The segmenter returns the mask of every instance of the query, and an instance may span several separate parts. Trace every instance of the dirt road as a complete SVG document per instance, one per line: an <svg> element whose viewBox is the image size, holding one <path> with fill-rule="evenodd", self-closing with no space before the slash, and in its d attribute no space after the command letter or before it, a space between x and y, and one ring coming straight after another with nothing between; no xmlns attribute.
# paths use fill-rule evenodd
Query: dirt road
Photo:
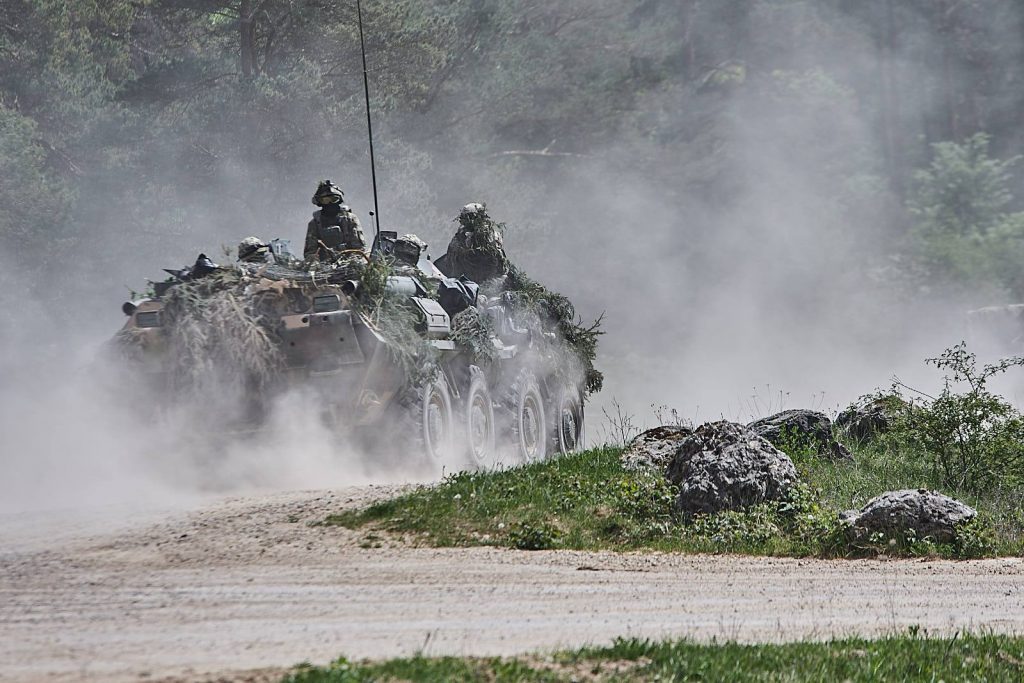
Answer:
<svg viewBox="0 0 1024 683"><path fill-rule="evenodd" d="M342 654L357 658L409 654L421 649L430 654L504 654L609 641L617 636L724 638L776 640L850 633L875 634L914 624L939 632L974 627L1024 633L1024 561L1013 559L975 562L901 561L820 561L725 557L562 552L518 552L492 549L446 550L404 547L366 537L362 532L309 525L333 511L380 496L386 489L368 487L340 491L284 494L223 501L189 513L170 513L164 522L122 520L122 530L98 536L95 526L54 525L55 518L0 516L0 680L204 680L219 675L232 680L273 680L283 668L301 661L324 663Z"/></svg>

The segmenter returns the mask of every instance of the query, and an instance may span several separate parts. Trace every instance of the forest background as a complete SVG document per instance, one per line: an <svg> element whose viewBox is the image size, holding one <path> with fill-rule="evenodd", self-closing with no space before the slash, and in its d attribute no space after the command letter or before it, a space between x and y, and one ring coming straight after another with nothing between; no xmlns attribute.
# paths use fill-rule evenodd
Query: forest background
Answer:
<svg viewBox="0 0 1024 683"><path fill-rule="evenodd" d="M608 372L606 399L617 395L631 411L653 403L679 405L689 418L752 411L774 403L844 402L959 340L968 308L1024 300L1024 206L1021 119L1024 108L1024 5L1006 0L366 0L363 7L375 124L382 228L418 233L441 255L461 204L482 200L507 227L507 250L531 275L569 296L588 320L606 313L601 367ZM317 180L339 181L369 232L372 203L355 2L312 0L4 0L0 7L0 339L9 350L0 373L27 358L66 352L69 329L101 339L119 326L119 303L165 268L178 267L251 235L301 240Z"/></svg>

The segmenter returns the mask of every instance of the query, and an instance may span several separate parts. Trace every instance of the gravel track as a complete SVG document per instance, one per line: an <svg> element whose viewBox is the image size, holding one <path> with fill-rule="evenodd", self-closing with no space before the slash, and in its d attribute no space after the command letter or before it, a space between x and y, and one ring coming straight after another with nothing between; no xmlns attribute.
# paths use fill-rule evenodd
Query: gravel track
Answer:
<svg viewBox="0 0 1024 683"><path fill-rule="evenodd" d="M397 488L381 486L228 499L188 512L168 512L160 522L152 514L120 521L121 529L97 534L96 525L63 523L53 516L0 516L0 680L183 681L214 680L270 681L298 662L325 663L338 656L380 658L414 653L501 655L609 642L617 636L721 638L772 640L886 633L915 623L933 633L983 628L1024 634L1024 560L1008 559L966 562L930 561L835 561L705 556L414 548L397 539L376 539L361 532L311 525L330 513L393 493Z"/></svg>

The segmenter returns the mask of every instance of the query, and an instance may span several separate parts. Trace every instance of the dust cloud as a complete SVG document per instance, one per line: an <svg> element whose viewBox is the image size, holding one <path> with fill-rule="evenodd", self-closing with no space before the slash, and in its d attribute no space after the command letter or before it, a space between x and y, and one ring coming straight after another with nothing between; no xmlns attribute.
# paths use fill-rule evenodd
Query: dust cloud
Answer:
<svg viewBox="0 0 1024 683"><path fill-rule="evenodd" d="M848 89L871 86L855 80L873 72L876 48L852 29L830 64L848 83L796 67L790 72L764 73L747 64L748 87L705 95L681 88L651 92L632 106L642 116L671 118L688 107L705 106L718 122L715 151L661 146L630 123L599 145L556 160L526 157L507 163L476 149L488 130L487 113L465 124L460 145L400 144L416 116L380 120L379 166L382 227L423 236L435 258L444 252L461 204L485 201L493 218L507 223L506 250L532 277L570 297L584 321L605 316L597 366L606 373L605 389L588 403L588 436L600 441L604 411L631 414L637 427L653 424L659 406L673 407L684 420L747 419L785 408L808 407L831 411L889 382L894 375L927 390L940 379L921 362L965 337L965 308L982 302L898 295L890 283L906 266L898 260L885 209L897 200L859 164L881 144ZM312 157L302 178L251 159L245 166L225 162L214 186L204 193L176 193L170 182L154 208L152 225L125 225L119 208L101 194L81 198L86 222L80 263L68 264L57 293L44 275L16 263L5 263L0 411L4 471L0 477L0 510L157 500L212 493L416 480L429 476L359 456L324 429L308 396L288 396L277 403L265 434L214 446L193 443L187 418L158 423L123 409L96 375L102 345L121 325L120 303L164 269L189 264L201 250L219 261L246 235L285 238L300 246L311 207L308 199L320 177L339 181L369 234L372 224L368 158L361 154ZM934 103L915 100L902 114L908 120ZM801 64L800 45L788 45L788 62ZM351 139L345 148L360 150L364 141ZM707 156L707 169L690 163ZM176 161L164 160L170 178Z"/></svg>
<svg viewBox="0 0 1024 683"><path fill-rule="evenodd" d="M209 497L265 491L333 488L374 483L411 483L432 480L443 474L445 465L395 468L398 457L385 437L372 454L353 446L324 425L316 398L297 389L277 397L260 432L250 433L231 426L230 417L238 407L220 402L217 415L209 412L214 403L179 404L128 375L109 347L112 330L65 330L70 317L23 291L6 290L5 353L0 361L0 425L3 471L0 481L0 514L54 510L96 513L118 509L129 513L177 508ZM18 272L8 263L8 275Z"/></svg>

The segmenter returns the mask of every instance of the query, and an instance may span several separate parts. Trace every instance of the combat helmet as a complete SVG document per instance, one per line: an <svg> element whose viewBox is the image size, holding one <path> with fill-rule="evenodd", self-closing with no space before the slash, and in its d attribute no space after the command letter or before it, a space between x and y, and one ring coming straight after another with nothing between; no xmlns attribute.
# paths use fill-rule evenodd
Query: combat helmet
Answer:
<svg viewBox="0 0 1024 683"><path fill-rule="evenodd" d="M491 231L495 228L495 224L491 221L486 210L486 205L482 203L474 202L462 207L456 221L460 226L460 232L468 231L470 232Z"/></svg>
<svg viewBox="0 0 1024 683"><path fill-rule="evenodd" d="M399 238L394 242L393 253L397 259L409 265L416 266L422 253L426 251L428 245L424 242L415 234L407 234Z"/></svg>
<svg viewBox="0 0 1024 683"><path fill-rule="evenodd" d="M474 202L463 206L458 217L461 219L475 217L486 213L486 209L485 204Z"/></svg>
<svg viewBox="0 0 1024 683"><path fill-rule="evenodd" d="M313 204L319 207L327 206L333 204L340 204L344 199L341 189L330 180L321 180L311 200Z"/></svg>
<svg viewBox="0 0 1024 683"><path fill-rule="evenodd" d="M239 243L237 250L237 256L238 260L243 262L250 261L261 261L265 258L269 250L269 246L255 236L248 236Z"/></svg>

